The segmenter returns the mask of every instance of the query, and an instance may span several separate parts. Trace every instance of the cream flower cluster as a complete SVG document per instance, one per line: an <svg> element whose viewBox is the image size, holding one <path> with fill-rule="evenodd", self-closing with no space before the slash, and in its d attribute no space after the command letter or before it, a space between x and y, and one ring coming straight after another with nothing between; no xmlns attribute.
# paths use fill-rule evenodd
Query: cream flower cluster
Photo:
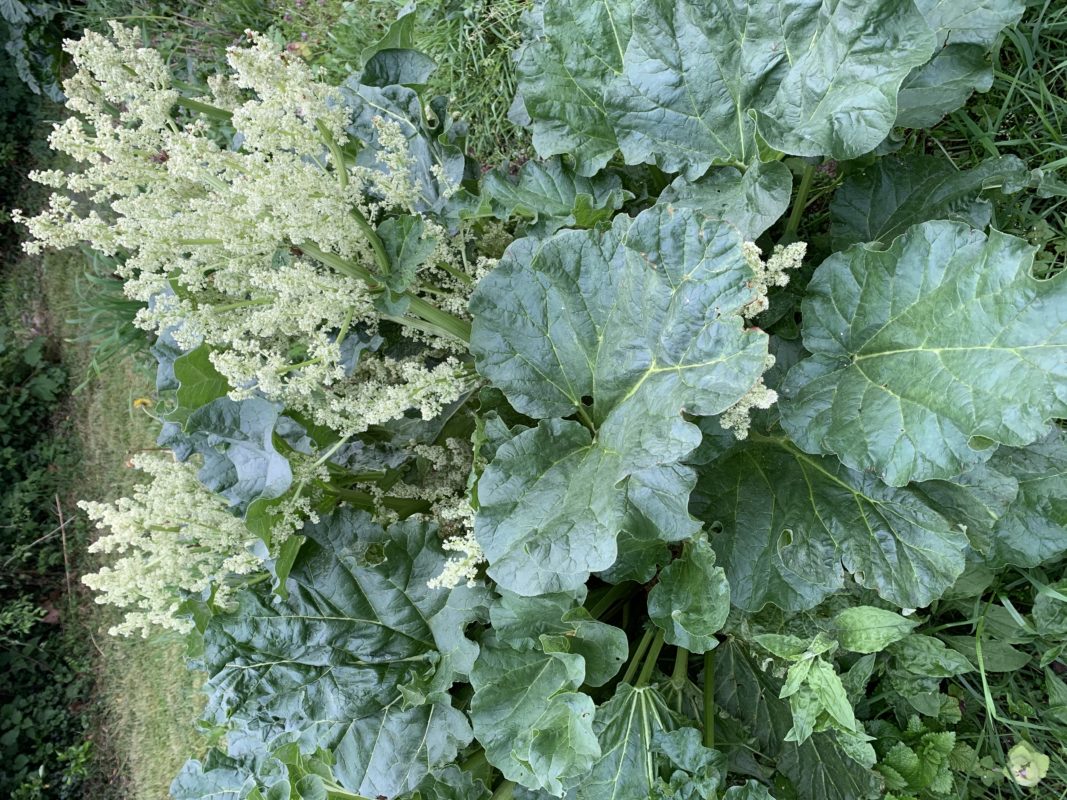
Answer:
<svg viewBox="0 0 1067 800"><path fill-rule="evenodd" d="M409 335L423 349L396 359L364 349L354 371L344 356L344 338L356 330L373 337L381 321L367 285L353 275L380 269L368 231L386 212L415 209L419 190L411 177L409 144L396 121L374 120L382 147L377 168L352 164L343 155L350 118L337 89L316 81L307 65L257 34L249 34L250 46L231 48L227 58L233 74L211 79L209 96L193 102L180 99L160 54L139 46L137 33L113 22L110 38L89 32L66 46L79 70L64 86L74 115L55 127L51 147L71 155L80 168L69 175L57 170L34 173L36 179L58 190L44 211L31 219L15 212L36 239L25 246L31 252L86 242L101 252L127 256L120 270L128 297L150 304L137 318L138 326L156 333L169 328L185 348L203 342L212 348L214 365L229 381L237 398L255 390L349 436L417 408L425 417L462 395L470 381L454 357L463 345L424 329ZM432 301L455 316L467 317L466 302L480 266L465 263L463 236L453 237L426 218L423 235L434 243L424 274L433 284ZM211 117L229 112L237 136L225 135ZM325 257L328 267L302 256L301 245ZM190 114L174 113L184 103Z"/></svg>
<svg viewBox="0 0 1067 800"><path fill-rule="evenodd" d="M132 464L150 476L151 482L135 487L132 496L109 504L83 501L79 504L100 529L109 531L90 546L90 552L117 555L110 565L83 577L83 581L98 593L95 601L125 609L125 620L110 630L113 635L129 635L138 631L145 636L159 628L188 632L193 622L177 616L183 593L199 594L212 587L216 587L215 602L225 605L229 591L224 579L232 575L247 575L263 568L263 560L251 551L257 539L250 534L242 520L231 513L224 499L210 491L196 477L197 466L154 454L137 455Z"/></svg>
<svg viewBox="0 0 1067 800"><path fill-rule="evenodd" d="M795 242L785 246L779 245L775 246L770 257L764 262L761 249L753 243L746 241L743 245L743 254L746 260L755 270L756 276L751 286L756 296L743 310L743 316L751 318L766 310L769 305L768 294L770 287L783 287L788 285L791 271L800 267L806 252L806 242Z"/></svg>

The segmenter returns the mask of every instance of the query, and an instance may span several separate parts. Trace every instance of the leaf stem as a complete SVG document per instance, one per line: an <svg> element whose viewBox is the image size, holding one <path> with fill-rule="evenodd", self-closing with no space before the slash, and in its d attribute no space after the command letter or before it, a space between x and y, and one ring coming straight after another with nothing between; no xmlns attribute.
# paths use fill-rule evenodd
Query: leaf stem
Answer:
<svg viewBox="0 0 1067 800"><path fill-rule="evenodd" d="M595 619L600 619L615 603L619 599L630 594L633 590L625 583L613 586L605 592L597 602L589 610L590 615Z"/></svg>
<svg viewBox="0 0 1067 800"><path fill-rule="evenodd" d="M657 627L655 638L650 647L640 674L635 685L636 689L647 685L656 664L664 643L663 639L664 635L663 630Z"/></svg>
<svg viewBox="0 0 1067 800"><path fill-rule="evenodd" d="M391 320L420 330L453 337L466 344L470 342L471 330L470 323L441 310L424 299L406 291L402 296L408 298L408 311L422 322L410 322L402 317L389 317ZM359 265L346 260L335 254L326 252L313 243L305 242L298 245L305 254L342 273L362 280L374 291L379 291L384 288L378 278ZM381 241L367 222L368 230L381 247ZM383 249L382 257L386 259L384 269L388 270L388 261Z"/></svg>
<svg viewBox="0 0 1067 800"><path fill-rule="evenodd" d="M634 676L643 657L651 642L654 635L653 627L649 627L645 631L635 650L625 673L622 679L623 683L632 684Z"/></svg>
<svg viewBox="0 0 1067 800"><path fill-rule="evenodd" d="M713 749L715 744L714 722L716 711L714 692L714 651L710 650L704 653L703 696L703 716L704 720L703 743L706 748Z"/></svg>
<svg viewBox="0 0 1067 800"><path fill-rule="evenodd" d="M676 653L674 668L671 678L671 683L677 693L676 712L681 713L682 711L683 690L688 676L688 666L690 653L686 648L678 647Z"/></svg>
<svg viewBox="0 0 1067 800"><path fill-rule="evenodd" d="M514 781L506 780L497 787L490 800L513 800L514 794L514 790L516 785Z"/></svg>
<svg viewBox="0 0 1067 800"><path fill-rule="evenodd" d="M815 166L807 163L804 169L801 180L782 239L783 244L795 241L800 222L806 207L807 199L814 176Z"/></svg>
<svg viewBox="0 0 1067 800"><path fill-rule="evenodd" d="M227 121L232 119L232 113L226 110L201 101L183 96L179 96L176 101L177 105L188 110L200 113L207 117L215 119Z"/></svg>

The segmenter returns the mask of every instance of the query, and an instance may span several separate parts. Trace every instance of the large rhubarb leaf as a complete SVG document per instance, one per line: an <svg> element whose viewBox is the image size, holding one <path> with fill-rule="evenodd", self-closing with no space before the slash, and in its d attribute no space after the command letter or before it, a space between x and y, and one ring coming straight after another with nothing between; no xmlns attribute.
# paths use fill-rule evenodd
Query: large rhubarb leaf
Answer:
<svg viewBox="0 0 1067 800"><path fill-rule="evenodd" d="M680 176L661 193L660 202L667 202L677 208L694 208L710 217L727 221L737 226L746 240L754 241L781 217L788 208L792 190L792 175L785 165L777 161L765 163L756 161L743 174L735 167L723 167L712 171L691 184Z"/></svg>
<svg viewBox="0 0 1067 800"><path fill-rule="evenodd" d="M1057 426L1048 437L1023 448L1000 448L988 465L1017 482L1019 495L995 524L992 537L992 556L994 565L1011 564L1024 567L1032 567L1067 552L1067 436Z"/></svg>
<svg viewBox="0 0 1067 800"><path fill-rule="evenodd" d="M884 251L857 246L827 259L815 272L802 307L804 345L814 355L793 366L780 390L782 423L795 442L807 452L835 453L851 468L872 472L896 487L912 481L950 477L988 459L994 451L989 442L1021 446L1045 436L1050 418L1067 416L1067 280L1062 276L1041 282L1031 275L1034 250L1023 240L994 231L988 237L960 223L937 221L916 225Z"/></svg>
<svg viewBox="0 0 1067 800"><path fill-rule="evenodd" d="M487 173L482 179L481 198L489 203L489 213L501 219L516 217L527 220L525 230L528 235L548 235L563 227L587 228L609 221L629 195L623 189L619 175L602 173L592 178L582 178L556 157L543 162L529 160L513 178L502 167Z"/></svg>
<svg viewBox="0 0 1067 800"><path fill-rule="evenodd" d="M811 608L844 586L846 570L859 583L902 607L923 607L939 597L964 569L968 541L964 533L912 491L887 486L872 476L843 467L835 458L807 455L783 437L753 433L747 441L701 468L693 500L693 511L708 524L722 526L712 541L729 581L732 602L743 610L756 611L769 602L789 611Z"/></svg>
<svg viewBox="0 0 1067 800"><path fill-rule="evenodd" d="M921 155L880 158L873 166L847 178L835 193L831 203L832 241L835 249L842 250L853 244L880 242L886 245L913 225L935 219L958 220L980 229L985 228L991 220L991 204L981 196L984 192L995 189L1008 193L1020 191L1027 183L1030 174L1021 160L1011 156L990 159L969 170L959 171L948 159Z"/></svg>
<svg viewBox="0 0 1067 800"><path fill-rule="evenodd" d="M529 118L536 150L543 157L561 154L573 155L579 175L594 176L618 150L618 143L605 111L604 92L612 77L622 70L623 56L629 36L631 0L595 0L579 3L562 0L548 0L542 8L534 38L519 51L516 66L519 82L519 104Z"/></svg>
<svg viewBox="0 0 1067 800"><path fill-rule="evenodd" d="M592 175L620 148L627 164L650 163L695 180L713 164L748 165L758 159L757 132L773 148L786 153L850 158L874 149L890 131L897 114L897 91L910 70L925 63L934 52L935 35L914 4L887 0L808 0L784 5L774 0L647 0L634 4L576 4L560 0L547 0L536 37L519 55L519 89L538 152L544 156L574 151L581 174Z"/></svg>
<svg viewBox="0 0 1067 800"><path fill-rule="evenodd" d="M594 727L602 753L574 795L575 800L619 800L650 797L657 778L657 766L652 741L656 734L674 730L679 726L680 719L669 707L658 689L648 686L637 688L627 683L620 683L611 699L597 709Z"/></svg>
<svg viewBox="0 0 1067 800"><path fill-rule="evenodd" d="M208 718L240 727L297 731L304 749L326 748L333 752L335 778L348 790L371 796L394 796L413 789L434 768L448 764L473 736L465 715L453 707L448 692L454 679L463 679L474 663L478 647L464 637L464 627L481 614L484 590L462 586L450 591L427 588L427 582L439 574L447 560L435 526L410 520L383 531L364 513L344 509L303 530L307 540L290 571L286 601L243 591L236 611L214 617L206 632L204 662L210 677Z"/></svg>
<svg viewBox="0 0 1067 800"><path fill-rule="evenodd" d="M502 446L480 480L476 534L489 562L489 574L505 588L526 595L576 589L595 571L609 568L616 559L616 540L627 508L625 478L645 470L670 466L699 444L700 433L681 413L716 414L731 406L751 388L764 368L767 340L764 333L745 329L739 311L751 298L752 269L744 259L737 229L694 212L657 206L632 219L619 216L607 232L563 231L544 241L520 240L510 247L495 270L481 281L470 303L474 321L471 345L479 371L505 393L515 408L531 417L549 418ZM583 422L553 418L577 415Z"/></svg>

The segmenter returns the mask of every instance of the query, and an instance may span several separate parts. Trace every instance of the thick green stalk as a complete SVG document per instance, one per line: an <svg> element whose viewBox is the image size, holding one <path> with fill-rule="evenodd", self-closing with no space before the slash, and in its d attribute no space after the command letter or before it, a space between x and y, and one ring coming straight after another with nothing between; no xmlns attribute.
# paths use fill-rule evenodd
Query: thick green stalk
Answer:
<svg viewBox="0 0 1067 800"><path fill-rule="evenodd" d="M664 643L663 639L664 635L663 630L657 627L655 637L651 645L640 674L635 685L636 688L640 688L648 684Z"/></svg>
<svg viewBox="0 0 1067 800"><path fill-rule="evenodd" d="M179 106L202 114L207 117L227 121L232 119L232 113L224 109L187 97L179 96L176 101Z"/></svg>
<svg viewBox="0 0 1067 800"><path fill-rule="evenodd" d="M631 594L633 590L631 586L624 583L613 586L604 593L594 606L589 609L590 615L595 619L601 619L611 608L618 600Z"/></svg>
<svg viewBox="0 0 1067 800"><path fill-rule="evenodd" d="M633 679L640 663L652 640L654 634L653 625L644 631L643 637L639 642L632 656L622 680L623 683L633 684Z"/></svg>
<svg viewBox="0 0 1067 800"><path fill-rule="evenodd" d="M706 748L713 749L715 744L714 722L716 711L714 692L714 651L707 651L704 655L703 698L703 712L704 722L703 743Z"/></svg>
<svg viewBox="0 0 1067 800"><path fill-rule="evenodd" d="M679 647L676 652L676 656L674 668L671 679L671 683L677 693L675 710L681 714L682 708L683 692L688 675L689 652L686 648Z"/></svg>
<svg viewBox="0 0 1067 800"><path fill-rule="evenodd" d="M471 330L470 323L445 312L418 296L409 292L405 292L401 295L408 300L408 311L417 319L411 322L402 317L391 316L386 318L391 320L423 331L450 336L466 344L470 342ZM380 281L363 267L348 261L334 254L324 251L313 243L305 242L298 245L305 254L342 273L364 281L373 291L383 290ZM374 232L375 239L381 247L381 241Z"/></svg>
<svg viewBox="0 0 1067 800"><path fill-rule="evenodd" d="M367 492L351 489L340 489L324 482L315 482L318 486L328 493L341 499L356 507L364 510L373 511L379 505L394 511L405 517L417 513L424 513L430 510L431 504L427 501L414 498L405 498L385 496L379 499Z"/></svg>
<svg viewBox="0 0 1067 800"><path fill-rule="evenodd" d="M807 164L804 169L802 177L782 239L782 243L789 243L796 240L799 225L806 207L807 201L814 175L815 169L813 165Z"/></svg>
<svg viewBox="0 0 1067 800"><path fill-rule="evenodd" d="M506 780L495 790L490 800L513 800L514 794L514 790L516 785L514 781Z"/></svg>

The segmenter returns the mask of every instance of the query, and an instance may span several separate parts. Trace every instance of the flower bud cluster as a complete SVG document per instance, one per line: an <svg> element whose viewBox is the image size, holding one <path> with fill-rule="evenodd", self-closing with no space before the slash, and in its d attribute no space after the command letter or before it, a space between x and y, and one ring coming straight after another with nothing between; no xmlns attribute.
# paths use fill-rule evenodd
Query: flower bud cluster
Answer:
<svg viewBox="0 0 1067 800"><path fill-rule="evenodd" d="M755 277L750 285L756 296L743 310L743 316L751 319L769 308L768 293L771 287L783 287L788 285L790 277L789 273L801 266L807 247L806 242L795 242L785 246L779 245L775 246L770 257L764 262L761 249L753 243L746 241L743 245L743 255L755 272Z"/></svg>
<svg viewBox="0 0 1067 800"><path fill-rule="evenodd" d="M98 593L95 601L125 609L125 619L109 631L114 635L129 635L138 631L145 637L158 628L187 632L193 627L191 620L178 616L183 594L199 595L214 587L216 603L226 604L228 592L226 578L253 573L263 568L263 560L252 552L256 539L247 529L243 521L231 513L225 500L205 487L197 478L197 467L193 462L180 463L158 454L141 454L133 458L133 465L150 476L151 482L136 486L131 496L111 503L84 502L78 503L101 530L109 531L90 546L90 552L116 555L111 564L83 577L83 581Z"/></svg>
<svg viewBox="0 0 1067 800"><path fill-rule="evenodd" d="M395 120L374 120L381 147L376 166L356 165L344 156L350 118L338 89L316 81L308 65L256 33L248 33L249 46L231 48L227 55L232 74L211 79L209 96L190 102L179 97L160 54L139 46L137 33L114 22L110 38L90 32L66 45L79 71L64 85L73 115L54 128L51 147L70 155L80 167L69 174L56 170L35 173L34 178L58 190L44 210L32 219L16 212L35 238L25 248L33 253L46 245L63 248L85 242L105 254L125 256L119 270L128 296L146 304L135 323L153 333L169 329L184 348L208 344L216 367L230 383L236 398L256 391L346 435L401 416L411 407L428 416L461 395L470 381L456 360L457 342L422 330L408 337L420 346L401 359L363 347L354 365L344 338L356 331L374 338L381 320L369 287L350 272L381 273L370 228L388 212L413 213L421 198L413 177L411 145ZM478 265L465 264L463 236L453 237L431 219L424 219L424 236L435 243L424 273L435 283L433 299L444 311L463 318ZM348 275L302 257L302 243L349 265ZM214 117L232 115L221 126Z"/></svg>

